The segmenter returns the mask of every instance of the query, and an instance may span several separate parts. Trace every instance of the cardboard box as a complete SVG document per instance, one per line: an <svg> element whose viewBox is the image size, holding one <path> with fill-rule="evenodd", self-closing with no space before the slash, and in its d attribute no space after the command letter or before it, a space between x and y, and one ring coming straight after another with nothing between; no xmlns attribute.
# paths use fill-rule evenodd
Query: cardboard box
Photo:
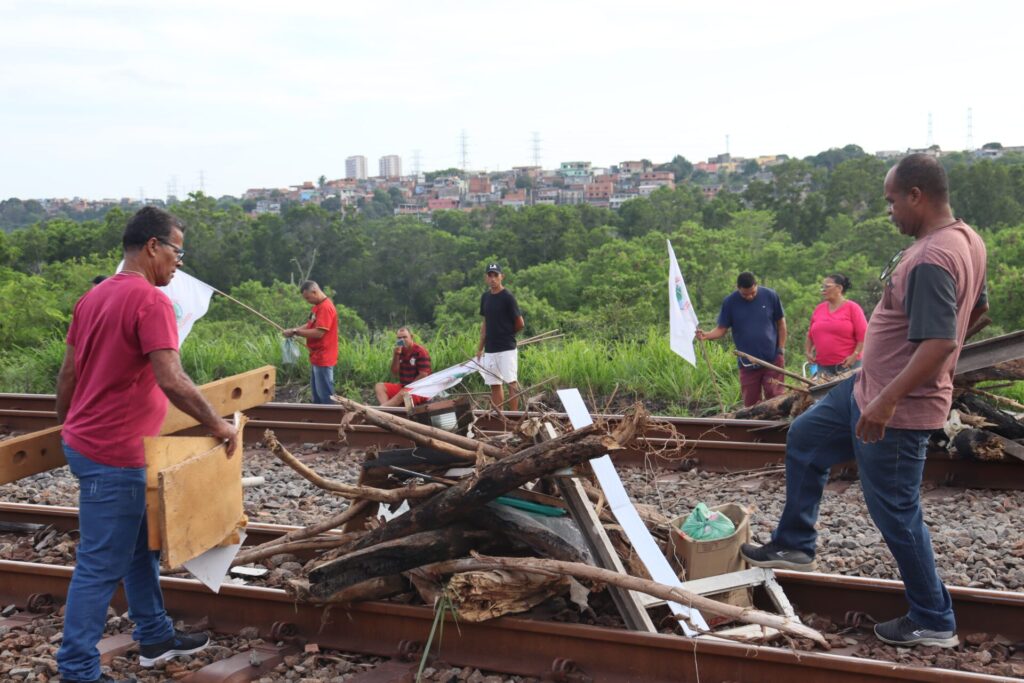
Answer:
<svg viewBox="0 0 1024 683"><path fill-rule="evenodd" d="M736 530L730 536L720 539L708 541L697 541L679 530L689 513L672 520L669 549L669 561L679 572L680 579L686 581L740 571L748 567L740 554L740 546L750 540L749 514L747 509L737 504L728 504L710 507L711 510L723 513L734 523ZM740 589L715 598L730 604L751 605L747 589Z"/></svg>

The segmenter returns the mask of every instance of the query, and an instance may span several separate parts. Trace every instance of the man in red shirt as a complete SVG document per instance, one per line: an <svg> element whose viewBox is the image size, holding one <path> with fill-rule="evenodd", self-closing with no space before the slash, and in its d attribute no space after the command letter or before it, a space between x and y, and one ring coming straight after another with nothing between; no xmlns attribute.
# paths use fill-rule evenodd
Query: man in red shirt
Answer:
<svg viewBox="0 0 1024 683"><path fill-rule="evenodd" d="M228 457L232 454L236 429L220 417L187 376L179 361L176 318L170 299L155 287L168 285L184 255L184 227L172 214L147 206L130 218L123 235L124 269L91 289L76 303L57 384L57 411L67 463L80 484L79 519L80 540L65 612L63 639L57 657L62 682L115 680L101 673L97 645L104 631L108 606L118 584L123 581L131 618L136 624L132 637L140 643L140 663L145 667L203 649L210 640L205 634L191 635L176 632L164 609L160 587L158 553L149 551L145 503L146 476L143 437L157 435L166 415L168 399L228 443Z"/></svg>
<svg viewBox="0 0 1024 683"><path fill-rule="evenodd" d="M404 396L408 392L404 390L405 386L430 374L432 370L429 352L423 346L416 343L410 330L406 327L400 327L397 332L397 339L392 358L390 371L392 376L398 377L399 383L380 382L375 385L375 392L379 406L398 406L403 404ZM426 403L427 398L413 395L414 404Z"/></svg>
<svg viewBox="0 0 1024 683"><path fill-rule="evenodd" d="M311 387L313 404L332 404L331 396L334 392L333 374L338 356L338 318L335 305L323 292L316 282L309 280L302 283L300 290L303 298L313 306L305 326L283 330L284 337L305 337L310 356L311 368Z"/></svg>

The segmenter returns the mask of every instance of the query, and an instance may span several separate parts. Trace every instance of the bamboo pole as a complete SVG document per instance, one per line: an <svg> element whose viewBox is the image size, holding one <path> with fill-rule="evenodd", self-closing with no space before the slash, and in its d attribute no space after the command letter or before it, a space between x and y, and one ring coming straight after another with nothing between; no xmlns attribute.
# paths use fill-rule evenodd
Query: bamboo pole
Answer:
<svg viewBox="0 0 1024 683"><path fill-rule="evenodd" d="M757 358L739 350L734 350L734 354L749 361L780 373L793 379L795 379L809 386L816 386L816 383L812 380Z"/></svg>
<svg viewBox="0 0 1024 683"><path fill-rule="evenodd" d="M258 311L237 299L209 285L207 285L211 290L256 315L276 328L283 333L286 329Z"/></svg>
<svg viewBox="0 0 1024 683"><path fill-rule="evenodd" d="M568 575L573 577L617 586L697 609L704 613L721 616L744 622L777 629L794 637L810 639L828 650L830 646L821 633L789 618L748 607L735 606L713 600L676 587L584 564L547 559L496 557L485 557L474 554L472 558L448 561L427 565L423 569L437 575L445 575L470 571L491 570L513 570L551 575Z"/></svg>

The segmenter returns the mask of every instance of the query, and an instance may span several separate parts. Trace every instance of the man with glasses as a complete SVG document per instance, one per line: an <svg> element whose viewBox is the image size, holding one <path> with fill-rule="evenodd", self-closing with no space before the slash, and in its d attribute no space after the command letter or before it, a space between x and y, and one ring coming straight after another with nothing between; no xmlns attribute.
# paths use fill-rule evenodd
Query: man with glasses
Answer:
<svg viewBox="0 0 1024 683"><path fill-rule="evenodd" d="M80 484L79 519L80 539L64 617L63 641L56 657L62 681L112 681L101 670L97 645L104 632L108 606L119 583L123 582L143 667L150 667L176 656L190 654L207 647L209 636L176 633L164 609L159 582L159 553L149 550L145 503L146 475L143 437L157 435L166 416L168 399L227 443L230 458L234 447L235 428L219 416L182 369L178 353L177 323L170 299L156 288L169 284L183 256L184 227L173 215L154 207L144 207L129 220L123 235L124 269L85 294L75 306L57 386L57 411L67 463Z"/></svg>
<svg viewBox="0 0 1024 683"><path fill-rule="evenodd" d="M744 544L740 553L754 566L807 570L815 568L815 522L830 467L838 463L856 460L867 508L898 564L909 606L908 614L873 627L877 638L892 645L954 647L959 643L950 596L937 573L929 533L923 518L920 489L929 435L945 423L952 402L953 374L964 341L988 306L985 292L986 248L980 237L951 211L946 171L934 157L916 153L903 158L885 177L884 193L891 219L902 233L916 240L888 264L881 276L885 291L870 318L865 337L861 372L846 380L793 422L788 432L786 463L787 501L770 543L764 546Z"/></svg>

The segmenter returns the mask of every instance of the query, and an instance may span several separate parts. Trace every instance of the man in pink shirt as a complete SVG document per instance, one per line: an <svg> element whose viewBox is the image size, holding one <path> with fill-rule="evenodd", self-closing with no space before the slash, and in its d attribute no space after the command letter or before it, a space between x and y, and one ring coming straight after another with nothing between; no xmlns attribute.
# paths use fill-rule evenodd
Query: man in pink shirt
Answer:
<svg viewBox="0 0 1024 683"><path fill-rule="evenodd" d="M953 373L962 345L988 306L985 291L986 252L984 242L971 228L953 216L945 171L936 158L916 153L902 159L886 176L884 190L890 216L901 232L914 238L912 245L895 256L881 274L885 292L871 316L865 338L862 371L835 387L829 394L792 423L787 437L785 506L769 545L743 544L741 554L754 566L813 570L818 509L831 466L855 459L868 511L898 564L909 606L908 614L874 626L875 635L884 642L903 647L919 645L955 648L958 642L951 599L937 572L929 533L923 518L920 489L929 435L945 423L952 401Z"/></svg>
<svg viewBox="0 0 1024 683"><path fill-rule="evenodd" d="M154 207L145 207L130 219L123 234L124 268L120 273L97 284L82 297L75 306L57 386L57 411L67 463L80 484L79 515L80 540L65 612L63 638L57 657L62 682L115 680L101 673L97 645L104 632L108 605L119 583L123 582L134 627L133 638L140 642L140 663L146 667L205 648L210 639L204 634L188 635L175 631L164 609L160 588L158 553L149 550L145 503L146 476L143 437L157 435L167 412L168 399L227 443L230 458L237 432L231 424L220 418L183 370L179 359L176 318L170 299L155 287L168 285L184 255L184 226L172 215Z"/></svg>

